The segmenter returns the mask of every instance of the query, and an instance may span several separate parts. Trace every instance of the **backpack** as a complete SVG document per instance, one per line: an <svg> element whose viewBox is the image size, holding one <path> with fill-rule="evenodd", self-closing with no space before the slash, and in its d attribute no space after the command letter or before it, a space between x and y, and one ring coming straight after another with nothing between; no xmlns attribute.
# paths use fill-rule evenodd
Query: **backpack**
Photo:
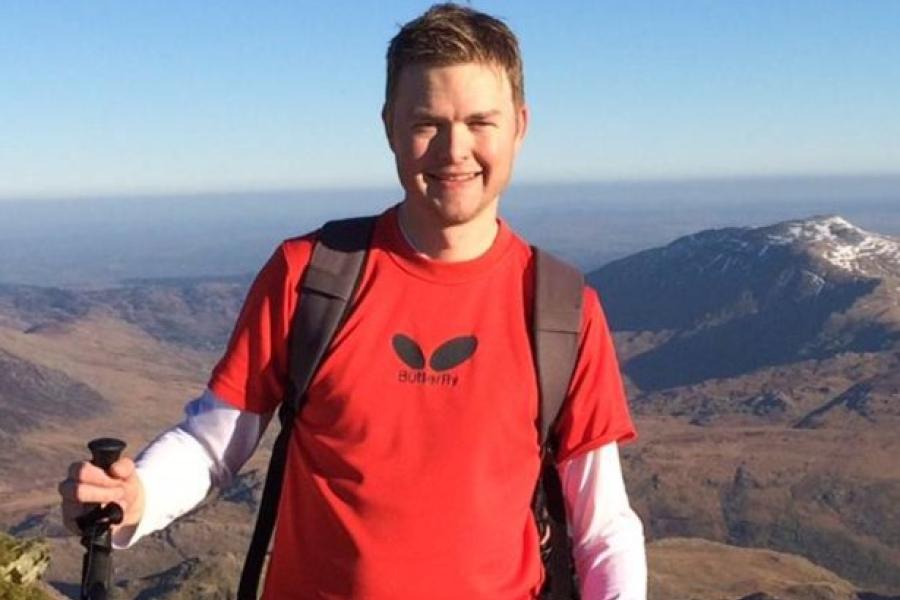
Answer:
<svg viewBox="0 0 900 600"><path fill-rule="evenodd" d="M281 429L273 448L256 524L242 573L237 596L238 600L257 600L258 587L275 523L293 423L305 401L305 393L336 332L352 308L351 301L361 277L377 216L327 222L321 229L309 263L300 283L301 300L291 325L289 381L279 412ZM579 271L534 246L535 278L531 339L540 396L539 421L536 425L540 438L541 468L532 503L541 543L541 553L545 571L545 581L539 597L543 600L577 600L579 596L566 521L562 488L554 460L556 441L551 429L564 402L577 357L584 278Z"/></svg>

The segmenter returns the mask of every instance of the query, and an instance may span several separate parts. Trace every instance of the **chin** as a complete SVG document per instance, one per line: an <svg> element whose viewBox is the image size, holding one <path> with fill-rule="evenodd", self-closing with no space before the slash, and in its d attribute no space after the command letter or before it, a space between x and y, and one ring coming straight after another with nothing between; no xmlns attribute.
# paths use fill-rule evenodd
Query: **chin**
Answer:
<svg viewBox="0 0 900 600"><path fill-rule="evenodd" d="M491 211L496 206L498 194L491 194L484 181L470 189L456 190L445 190L429 184L422 175L406 179L401 176L401 183L406 192L406 198L411 209L422 216L429 215L431 219L445 226L457 226L472 222L487 211Z"/></svg>
<svg viewBox="0 0 900 600"><path fill-rule="evenodd" d="M481 196L474 198L448 198L440 197L429 197L429 205L444 224L451 225L461 225L475 220L492 206L493 202Z"/></svg>

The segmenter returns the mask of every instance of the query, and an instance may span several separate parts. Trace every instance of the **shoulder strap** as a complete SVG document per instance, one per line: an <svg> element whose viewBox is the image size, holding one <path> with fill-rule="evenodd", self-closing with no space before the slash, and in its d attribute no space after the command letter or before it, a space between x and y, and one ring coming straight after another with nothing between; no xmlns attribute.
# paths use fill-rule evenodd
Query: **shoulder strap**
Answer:
<svg viewBox="0 0 900 600"><path fill-rule="evenodd" d="M533 248L535 279L532 331L534 352L540 399L539 431L541 446L541 470L539 483L536 489L533 509L540 529L546 576L540 598L548 600L570 600L578 597L578 590L573 577L574 571L570 542L567 532L564 497L555 461L557 442L553 429L566 398L578 355L578 341L581 325L584 279L580 271L537 247Z"/></svg>
<svg viewBox="0 0 900 600"><path fill-rule="evenodd" d="M256 600L262 571L275 522L293 423L303 404L306 391L336 332L349 312L350 302L360 279L377 217L363 217L327 222L320 230L311 258L300 283L298 303L290 330L290 361L288 385L279 413L282 427L273 448L253 535L243 569L237 595L238 600Z"/></svg>
<svg viewBox="0 0 900 600"><path fill-rule="evenodd" d="M328 222L321 229L309 264L301 281L298 303L291 329L289 374L294 393L288 396L282 406L281 416L282 422L296 415L301 407L301 400L334 336L349 311L350 302L358 284L367 254L376 217L362 217Z"/></svg>
<svg viewBox="0 0 900 600"><path fill-rule="evenodd" d="M542 444L554 443L551 429L564 402L577 359L579 334L581 324L584 278L580 271L539 248L534 248L535 287L532 325L539 390L541 399L540 436Z"/></svg>

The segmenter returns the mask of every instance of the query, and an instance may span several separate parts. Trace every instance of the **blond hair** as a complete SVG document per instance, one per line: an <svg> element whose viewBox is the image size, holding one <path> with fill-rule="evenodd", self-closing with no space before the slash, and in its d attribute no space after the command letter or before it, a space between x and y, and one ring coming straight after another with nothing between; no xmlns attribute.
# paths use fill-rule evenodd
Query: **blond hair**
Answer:
<svg viewBox="0 0 900 600"><path fill-rule="evenodd" d="M499 19L473 9L452 3L435 4L423 14L405 24L389 44L387 55L387 73L384 112L390 115L400 74L404 67L415 64L446 66L465 63L478 63L498 66L505 72L511 85L513 100L517 107L524 104L524 80L521 56L517 39L510 29Z"/></svg>

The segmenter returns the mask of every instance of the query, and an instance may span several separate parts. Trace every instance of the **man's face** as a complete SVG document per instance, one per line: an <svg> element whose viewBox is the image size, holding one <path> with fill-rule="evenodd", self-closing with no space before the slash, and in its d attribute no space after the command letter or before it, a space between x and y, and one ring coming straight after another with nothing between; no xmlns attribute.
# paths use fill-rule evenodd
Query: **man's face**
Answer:
<svg viewBox="0 0 900 600"><path fill-rule="evenodd" d="M527 122L527 108L515 105L507 76L501 68L476 62L448 66L411 65L402 69L398 80L392 112L385 115L385 124L401 183L406 193L405 201L411 211L426 211L442 225L449 226L467 223L488 210L494 214L499 196L509 181L514 160L525 134Z"/></svg>

